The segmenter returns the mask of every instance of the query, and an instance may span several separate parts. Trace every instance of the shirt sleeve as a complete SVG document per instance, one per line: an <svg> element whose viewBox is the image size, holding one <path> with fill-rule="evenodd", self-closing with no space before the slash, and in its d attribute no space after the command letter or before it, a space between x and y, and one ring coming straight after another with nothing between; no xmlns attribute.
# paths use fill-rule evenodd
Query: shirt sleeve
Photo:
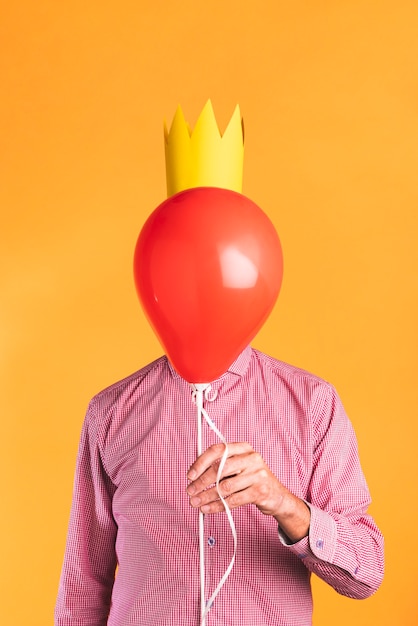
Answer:
<svg viewBox="0 0 418 626"><path fill-rule="evenodd" d="M307 503L311 511L311 522L308 536L294 544L288 544L285 536L279 532L281 541L303 561L307 568L333 587L339 594L358 599L367 598L375 592L382 582L384 570L384 555L383 538L373 519L367 512L371 501L369 491L360 465L357 442L353 428L334 389L329 384L318 393L313 411L314 438L315 442L313 469Z"/></svg>
<svg viewBox="0 0 418 626"><path fill-rule="evenodd" d="M117 529L112 513L112 497L115 489L105 471L97 442L97 426L92 402L89 407L82 430L77 460L74 484L73 498L64 559L55 609L55 626L104 626L107 622L116 567L115 545Z"/></svg>

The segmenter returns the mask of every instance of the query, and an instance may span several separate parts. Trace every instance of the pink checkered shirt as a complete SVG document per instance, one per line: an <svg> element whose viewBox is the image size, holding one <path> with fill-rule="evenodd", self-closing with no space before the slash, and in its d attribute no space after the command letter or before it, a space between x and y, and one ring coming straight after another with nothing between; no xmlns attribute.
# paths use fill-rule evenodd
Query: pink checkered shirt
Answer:
<svg viewBox="0 0 418 626"><path fill-rule="evenodd" d="M80 442L67 544L55 613L55 626L199 626L199 595L198 512L188 504L186 472L196 457L197 420L190 387L173 369L164 356L129 377L99 393L89 404ZM278 530L276 521L250 505L232 511L238 538L235 566L206 618L206 626L309 626L312 622L311 571L324 580L340 593L357 599L369 596L379 587L383 574L383 539L372 518L365 513L371 500L359 462L355 434L333 387L319 378L267 356L249 347L243 352L225 375L211 385L219 392L215 400L206 403L206 410L228 442L247 441L259 452L282 483L311 506L310 536L290 545ZM234 539L225 513L205 517L207 598L212 594L231 560ZM214 432L204 424L203 449L218 441Z"/></svg>

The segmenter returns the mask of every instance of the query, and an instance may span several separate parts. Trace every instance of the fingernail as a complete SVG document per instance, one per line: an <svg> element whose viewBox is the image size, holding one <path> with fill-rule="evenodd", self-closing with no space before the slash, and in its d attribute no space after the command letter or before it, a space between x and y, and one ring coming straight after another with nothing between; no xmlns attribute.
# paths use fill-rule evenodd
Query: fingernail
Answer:
<svg viewBox="0 0 418 626"><path fill-rule="evenodd" d="M194 494L196 492L196 488L195 485L192 484L188 486L187 491L190 495Z"/></svg>
<svg viewBox="0 0 418 626"><path fill-rule="evenodd" d="M192 506L196 506L196 507L200 504L201 500L199 497L194 497L192 498L191 498L190 502Z"/></svg>
<svg viewBox="0 0 418 626"><path fill-rule="evenodd" d="M188 474L188 479L193 480L197 477L197 472L194 470L190 470Z"/></svg>

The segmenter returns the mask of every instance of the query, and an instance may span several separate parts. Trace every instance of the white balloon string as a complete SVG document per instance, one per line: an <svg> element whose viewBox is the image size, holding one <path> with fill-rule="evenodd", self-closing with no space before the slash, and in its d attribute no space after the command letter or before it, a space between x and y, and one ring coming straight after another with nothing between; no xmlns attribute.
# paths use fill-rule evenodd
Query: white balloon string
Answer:
<svg viewBox="0 0 418 626"><path fill-rule="evenodd" d="M204 515L199 511L199 543L200 579L201 617L200 626L205 626L206 615L212 607L213 603L231 572L234 565L237 548L237 536L235 526L230 509L226 501L220 492L220 482L222 477L222 473L229 453L227 441L210 418L203 406L203 400L213 401L216 397L217 393L216 391L210 396L211 384L197 384L192 386L193 393L192 397L197 406L198 420L198 455L202 454L202 416L224 445L225 449L218 467L216 482L216 488L220 499L223 503L232 533L234 549L232 557L227 569L221 579L208 601L205 600L205 552L204 529Z"/></svg>
<svg viewBox="0 0 418 626"><path fill-rule="evenodd" d="M205 556L204 552L205 548L204 543L204 514L199 510L199 561L200 583L200 606L201 626L205 626L205 606L206 602L205 597ZM201 417L203 409L203 394L206 386L200 386L193 387L193 393L192 398L197 407L197 431L198 435L197 440L198 456L202 455L202 421Z"/></svg>

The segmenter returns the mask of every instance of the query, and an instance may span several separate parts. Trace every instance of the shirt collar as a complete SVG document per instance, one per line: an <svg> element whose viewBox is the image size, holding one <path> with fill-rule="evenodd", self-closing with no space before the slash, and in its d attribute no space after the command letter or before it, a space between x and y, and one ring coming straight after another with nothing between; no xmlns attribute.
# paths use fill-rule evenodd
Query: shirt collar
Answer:
<svg viewBox="0 0 418 626"><path fill-rule="evenodd" d="M251 346L247 346L239 355L233 362L225 373L220 376L217 380L221 380L229 373L231 373L241 377L244 376L248 368L251 358L252 350ZM181 378L180 374L176 371L168 358L166 357L169 368L174 378Z"/></svg>

